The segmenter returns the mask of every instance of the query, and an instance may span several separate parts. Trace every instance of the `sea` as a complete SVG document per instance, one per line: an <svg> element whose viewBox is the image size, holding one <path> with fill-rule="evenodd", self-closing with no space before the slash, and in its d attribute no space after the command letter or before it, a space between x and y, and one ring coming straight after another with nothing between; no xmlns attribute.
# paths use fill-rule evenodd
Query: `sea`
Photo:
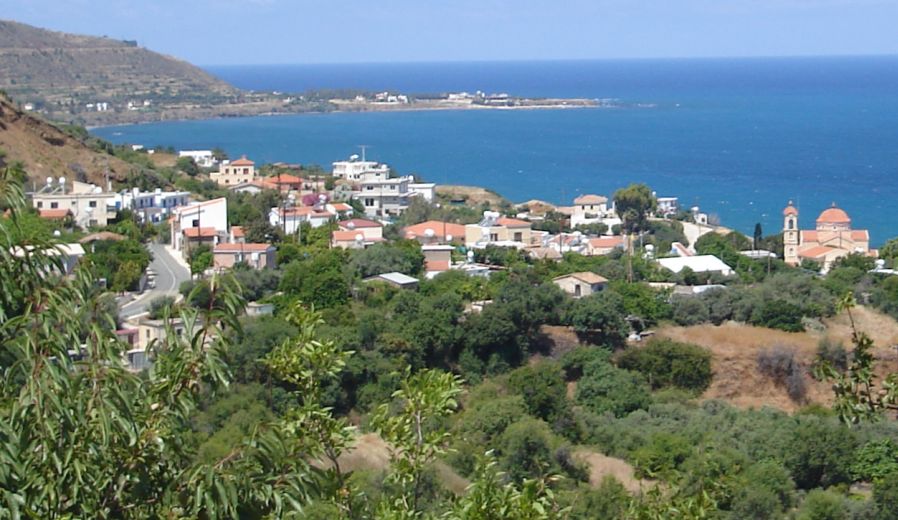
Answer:
<svg viewBox="0 0 898 520"><path fill-rule="evenodd" d="M258 162L285 162L326 165L359 153L363 144L367 158L389 164L399 174L413 173L432 183L486 186L515 202L537 199L565 205L582 193L612 195L615 190L637 182L646 183L660 196L678 196L681 206L715 214L724 225L750 234L757 222L768 235L782 230L782 208L792 199L800 210L799 224L812 229L818 213L835 204L849 212L855 229L869 229L875 246L898 234L898 56L843 57L367 64L206 67L209 71L240 88L298 93L314 89L351 89L410 93L482 92L531 97L571 97L613 100L610 107L581 109L429 111L309 114L172 122L98 128L92 133L114 142L192 149L224 148L233 158L244 154Z"/></svg>

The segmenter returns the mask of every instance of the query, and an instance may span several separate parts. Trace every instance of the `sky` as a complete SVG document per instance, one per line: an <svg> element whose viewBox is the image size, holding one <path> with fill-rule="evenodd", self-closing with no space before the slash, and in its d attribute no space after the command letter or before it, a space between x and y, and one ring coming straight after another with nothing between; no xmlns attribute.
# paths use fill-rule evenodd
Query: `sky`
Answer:
<svg viewBox="0 0 898 520"><path fill-rule="evenodd" d="M89 0L0 0L0 17L55 30L135 40L142 46L202 65L272 64L566 59L588 59L898 54L895 24L898 19L898 0L455 0L451 2L432 0Z"/></svg>

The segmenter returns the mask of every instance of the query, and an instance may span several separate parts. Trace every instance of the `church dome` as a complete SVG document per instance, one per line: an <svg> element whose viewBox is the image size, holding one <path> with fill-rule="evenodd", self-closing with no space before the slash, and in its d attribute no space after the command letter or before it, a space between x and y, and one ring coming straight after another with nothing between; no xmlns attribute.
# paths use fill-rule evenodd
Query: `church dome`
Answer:
<svg viewBox="0 0 898 520"><path fill-rule="evenodd" d="M793 204L794 203L790 200L787 206L783 211L783 215L786 216L793 216L798 215L798 211Z"/></svg>
<svg viewBox="0 0 898 520"><path fill-rule="evenodd" d="M835 206L835 203L832 207L825 210L821 213L816 222L819 224L850 224L851 220L847 213L843 210Z"/></svg>

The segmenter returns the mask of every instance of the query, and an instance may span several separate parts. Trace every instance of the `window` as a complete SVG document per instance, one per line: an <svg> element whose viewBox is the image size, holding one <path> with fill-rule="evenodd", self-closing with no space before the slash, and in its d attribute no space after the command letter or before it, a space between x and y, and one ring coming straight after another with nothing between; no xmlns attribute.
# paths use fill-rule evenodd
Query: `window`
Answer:
<svg viewBox="0 0 898 520"><path fill-rule="evenodd" d="M788 229L792 230L793 228L794 230L794 220L790 219L788 221Z"/></svg>
<svg viewBox="0 0 898 520"><path fill-rule="evenodd" d="M515 232L514 235L514 241L519 242L521 242L523 239L522 232Z"/></svg>
<svg viewBox="0 0 898 520"><path fill-rule="evenodd" d="M497 241L498 241L498 234L496 233L490 233L490 241L494 242Z"/></svg>
<svg viewBox="0 0 898 520"><path fill-rule="evenodd" d="M197 228L195 227L199 227L199 220L197 219L193 219L192 222L192 227Z"/></svg>
<svg viewBox="0 0 898 520"><path fill-rule="evenodd" d="M88 206L91 208L96 208L97 206L97 201L95 200L91 200L88 202Z"/></svg>
<svg viewBox="0 0 898 520"><path fill-rule="evenodd" d="M574 288L574 296L579 297L580 297L582 292L581 290L581 286L580 284L576 284Z"/></svg>
<svg viewBox="0 0 898 520"><path fill-rule="evenodd" d="M374 203L374 199L370 198L366 198L365 201L365 206L367 207L371 207L375 205Z"/></svg>
<svg viewBox="0 0 898 520"><path fill-rule="evenodd" d="M42 201L38 201L37 204L37 208L43 208L43 203Z"/></svg>
<svg viewBox="0 0 898 520"><path fill-rule="evenodd" d="M56 202L51 202L50 204L50 208L53 209L57 209L58 207L58 203Z"/></svg>

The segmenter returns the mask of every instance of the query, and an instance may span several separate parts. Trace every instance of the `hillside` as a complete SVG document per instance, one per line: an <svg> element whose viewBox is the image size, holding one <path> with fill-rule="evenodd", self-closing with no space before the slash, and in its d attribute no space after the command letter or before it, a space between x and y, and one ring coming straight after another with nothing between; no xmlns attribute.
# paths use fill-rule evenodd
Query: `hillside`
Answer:
<svg viewBox="0 0 898 520"><path fill-rule="evenodd" d="M0 150L6 153L5 162L20 161L24 163L30 179L42 179L48 176L65 176L71 179L103 184L107 169L112 180L123 180L133 166L107 153L95 151L78 139L64 132L58 127L19 109L6 96L0 95Z"/></svg>
<svg viewBox="0 0 898 520"><path fill-rule="evenodd" d="M0 89L7 91L17 102L29 103L53 118L69 120L78 115L93 116L99 111L97 103L107 103L106 112L129 112L152 111L159 106L188 103L220 103L240 93L237 89L186 62L139 47L136 42L120 41L108 38L74 35L46 30L11 21L0 21Z"/></svg>

